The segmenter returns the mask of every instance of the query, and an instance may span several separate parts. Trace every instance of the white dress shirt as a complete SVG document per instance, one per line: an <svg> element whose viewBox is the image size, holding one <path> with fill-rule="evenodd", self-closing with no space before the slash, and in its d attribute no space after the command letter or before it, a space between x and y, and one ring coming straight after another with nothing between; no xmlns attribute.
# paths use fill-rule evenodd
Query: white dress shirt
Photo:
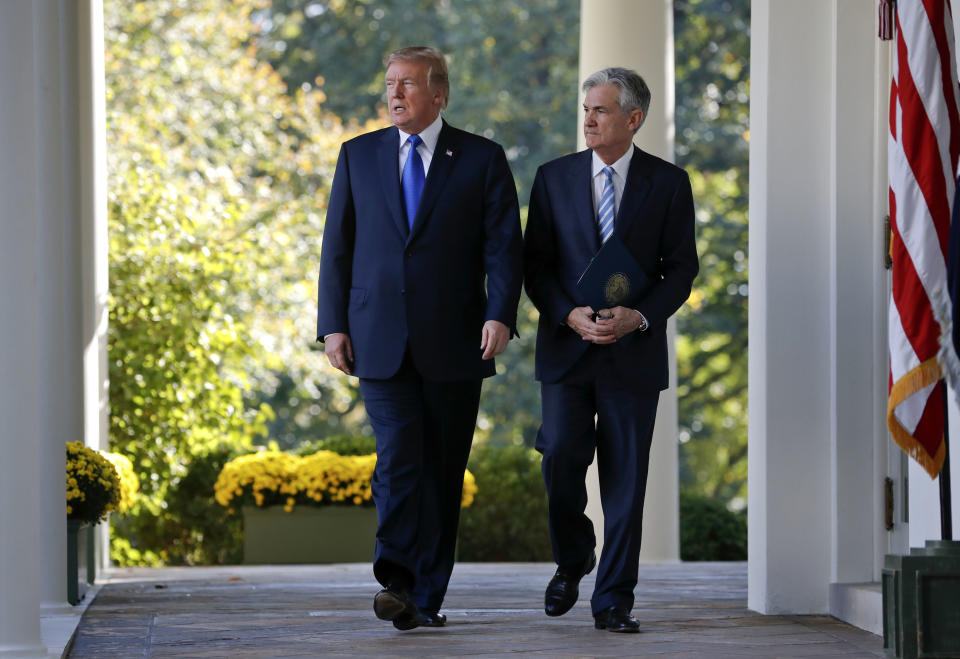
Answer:
<svg viewBox="0 0 960 659"><path fill-rule="evenodd" d="M634 148L632 144L625 154L612 164L614 192L614 211L615 217L620 208L622 198L627 175ZM601 171L607 166L594 151L592 157L592 179L594 215L597 216L598 207L603 191L606 179L606 175Z"/></svg>
<svg viewBox="0 0 960 659"><path fill-rule="evenodd" d="M424 177L426 178L438 140L440 132L442 128L442 119L439 114L434 122L418 134L422 141L417 148L423 162L424 170ZM402 181L403 168L411 146L406 142L410 135L399 129L399 175Z"/></svg>

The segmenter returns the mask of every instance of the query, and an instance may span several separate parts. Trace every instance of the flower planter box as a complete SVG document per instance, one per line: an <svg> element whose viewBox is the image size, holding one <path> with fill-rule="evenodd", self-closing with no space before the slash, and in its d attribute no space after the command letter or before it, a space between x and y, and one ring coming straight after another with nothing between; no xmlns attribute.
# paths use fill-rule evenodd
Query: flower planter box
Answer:
<svg viewBox="0 0 960 659"><path fill-rule="evenodd" d="M94 527L85 522L73 520L67 520L67 600L69 604L74 605L80 602L85 596L88 584L94 583L95 571L93 544L93 531Z"/></svg>
<svg viewBox="0 0 960 659"><path fill-rule="evenodd" d="M908 555L886 555L882 578L883 600L883 643L887 656L909 659L960 657L960 541L928 540L924 548L912 548Z"/></svg>
<svg viewBox="0 0 960 659"><path fill-rule="evenodd" d="M319 507L299 506L289 513L280 506L261 508L254 506L244 506L244 564L272 564L369 562L373 560L377 522L375 507L349 506L325 506Z"/></svg>

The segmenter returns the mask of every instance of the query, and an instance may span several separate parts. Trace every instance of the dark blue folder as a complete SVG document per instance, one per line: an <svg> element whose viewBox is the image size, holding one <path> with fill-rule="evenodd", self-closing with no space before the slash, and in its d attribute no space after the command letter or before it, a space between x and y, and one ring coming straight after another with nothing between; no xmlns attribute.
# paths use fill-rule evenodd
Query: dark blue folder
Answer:
<svg viewBox="0 0 960 659"><path fill-rule="evenodd" d="M577 282L577 287L582 302L590 306L594 311L621 306L632 307L652 286L652 281L617 235L613 234L601 247L591 260Z"/></svg>

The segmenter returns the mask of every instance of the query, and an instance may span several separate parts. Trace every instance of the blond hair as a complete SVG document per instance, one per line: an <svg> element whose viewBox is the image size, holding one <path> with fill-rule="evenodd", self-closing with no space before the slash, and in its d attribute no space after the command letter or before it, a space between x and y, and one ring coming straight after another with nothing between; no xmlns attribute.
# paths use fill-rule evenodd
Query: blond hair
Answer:
<svg viewBox="0 0 960 659"><path fill-rule="evenodd" d="M389 68L390 64L396 61L417 61L427 63L428 69L427 82L431 91L441 92L443 96L441 107L446 109L449 98L449 81L445 55L435 48L419 46L401 48L392 52L384 59L384 69Z"/></svg>

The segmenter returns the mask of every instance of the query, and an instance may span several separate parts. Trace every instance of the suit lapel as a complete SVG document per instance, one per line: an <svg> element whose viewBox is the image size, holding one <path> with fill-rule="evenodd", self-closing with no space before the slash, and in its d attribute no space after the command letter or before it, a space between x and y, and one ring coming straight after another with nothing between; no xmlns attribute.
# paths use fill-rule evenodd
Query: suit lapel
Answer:
<svg viewBox="0 0 960 659"><path fill-rule="evenodd" d="M568 173L568 177L573 203L573 217L578 238L578 243L589 246L592 254L599 250L600 242L593 202L592 177L592 151L586 150L579 153L577 158L572 161L572 165Z"/></svg>
<svg viewBox="0 0 960 659"><path fill-rule="evenodd" d="M389 213L402 237L407 238L409 231L404 211L401 204L402 194L400 185L399 162L399 135L397 127L391 127L385 131L378 149L378 158L380 178Z"/></svg>
<svg viewBox="0 0 960 659"><path fill-rule="evenodd" d="M620 207L614 221L615 231L621 238L625 238L633 223L640 220L640 210L651 188L649 166L649 160L643 151L634 146Z"/></svg>
<svg viewBox="0 0 960 659"><path fill-rule="evenodd" d="M416 235L422 231L439 196L444 184L455 161L459 154L453 136L453 131L444 120L430 164L417 213L408 241L412 240Z"/></svg>

